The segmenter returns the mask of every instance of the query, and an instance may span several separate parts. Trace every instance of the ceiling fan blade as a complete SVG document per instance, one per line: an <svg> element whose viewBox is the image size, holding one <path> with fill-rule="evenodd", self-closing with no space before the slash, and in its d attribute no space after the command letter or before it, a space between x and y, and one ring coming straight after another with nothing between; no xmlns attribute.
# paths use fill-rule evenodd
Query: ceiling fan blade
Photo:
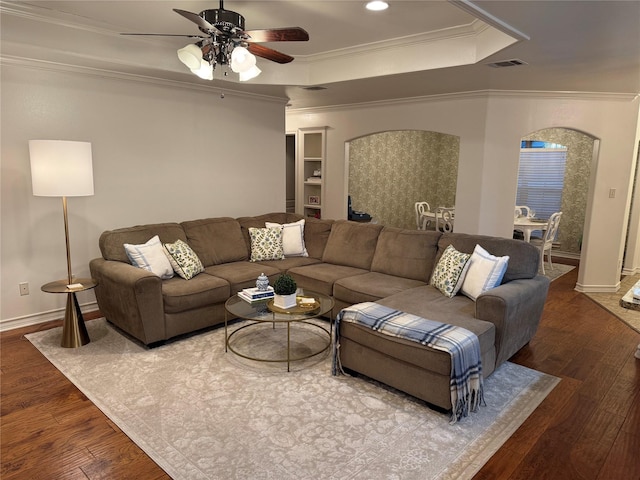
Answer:
<svg viewBox="0 0 640 480"><path fill-rule="evenodd" d="M309 34L303 29L299 27L289 27L287 28L280 28L244 31L244 33L250 36L250 41L259 43L266 42L291 41L309 41Z"/></svg>
<svg viewBox="0 0 640 480"><path fill-rule="evenodd" d="M209 37L204 37L200 35L188 34L172 34L152 33L120 33L120 35L131 36L157 36L176 37L180 37L195 38L204 39Z"/></svg>
<svg viewBox="0 0 640 480"><path fill-rule="evenodd" d="M224 33L219 30L203 18L197 14L183 10L179 9L173 9L173 11L179 14L197 24L203 32L211 34L224 35Z"/></svg>
<svg viewBox="0 0 640 480"><path fill-rule="evenodd" d="M294 58L286 54L258 44L250 43L246 48L253 54L260 57L282 64L288 63L294 60Z"/></svg>

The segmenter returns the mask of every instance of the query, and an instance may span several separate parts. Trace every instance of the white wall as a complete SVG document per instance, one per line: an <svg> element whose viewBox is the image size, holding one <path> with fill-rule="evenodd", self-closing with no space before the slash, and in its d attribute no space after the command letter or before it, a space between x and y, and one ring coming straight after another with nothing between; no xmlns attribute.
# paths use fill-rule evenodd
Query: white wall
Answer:
<svg viewBox="0 0 640 480"><path fill-rule="evenodd" d="M481 185L476 181L482 173L482 158L481 149L483 144L486 103L486 98L477 95L463 96L450 100L392 102L367 106L318 109L287 112L287 130L291 131L306 127L328 126L327 134L326 201L323 207L323 216L327 218L346 218L345 161L345 142L368 134L385 131L413 129L434 131L458 136L467 140L460 145L460 162L456 201L459 206L465 205L464 209L460 209L460 217L456 216L456 223L462 223L468 231L477 228L477 216L479 205L465 204L466 196L462 198L458 194L462 191L470 192L469 197L476 198L480 195ZM452 110L460 109L466 113L462 116L450 114ZM465 170L465 174L460 174L460 170Z"/></svg>
<svg viewBox="0 0 640 480"><path fill-rule="evenodd" d="M615 291L618 285L626 226L625 210L630 197L629 178L632 173L633 156L638 118L638 100L626 95L561 94L480 92L475 94L464 94L369 105L287 111L287 129L328 125L327 143L327 196L329 200L324 216L331 218L346 218L345 167L345 143L356 137L385 130L408 129L431 130L460 136L460 159L456 199L456 231L510 237L512 233L520 141L523 135L543 128L560 127L577 129L600 139L600 152L593 182L593 197L589 207L587 227L577 288L583 291ZM609 199L609 188L616 188L616 198Z"/></svg>
<svg viewBox="0 0 640 480"><path fill-rule="evenodd" d="M640 171L639 156L640 158L640 101L638 106L639 112L636 132L635 147L633 157L636 161L635 170L636 174L635 183L635 192L632 205L630 205L630 224L629 231L627 235L627 245L623 268L623 274L630 275L640 273L640 175L637 175ZM633 189L634 178L630 178L630 188Z"/></svg>
<svg viewBox="0 0 640 480"><path fill-rule="evenodd" d="M227 90L222 100L219 90L208 90L166 83L94 76L80 71L45 70L36 65L9 65L2 66L2 146L0 329L31 322L35 319L60 318L65 296L42 293L39 286L67 276L62 207L60 198L34 197L31 190L28 147L28 139L53 139L87 141L92 142L95 196L68 198L72 264L76 277L89 276L88 261L99 256L98 237L103 230L148 223L181 221L207 217L252 215L285 209L285 168L284 99L243 96ZM21 280L29 282L30 296L19 296L18 284ZM77 295L81 304L96 301L92 291Z"/></svg>

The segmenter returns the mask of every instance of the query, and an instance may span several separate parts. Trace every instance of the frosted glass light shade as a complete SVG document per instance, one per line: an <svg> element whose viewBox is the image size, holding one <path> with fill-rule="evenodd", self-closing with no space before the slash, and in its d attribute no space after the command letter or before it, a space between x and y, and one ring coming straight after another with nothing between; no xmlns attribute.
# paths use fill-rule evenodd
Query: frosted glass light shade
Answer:
<svg viewBox="0 0 640 480"><path fill-rule="evenodd" d="M85 142L50 140L29 140L29 146L33 196L57 196L61 197L78 196L90 196L94 194L91 143Z"/></svg>
<svg viewBox="0 0 640 480"><path fill-rule="evenodd" d="M199 77L206 80L213 80L213 66L203 59L200 63L198 68L192 68L190 71Z"/></svg>
<svg viewBox="0 0 640 480"><path fill-rule="evenodd" d="M176 51L181 62L191 69L199 69L202 58L202 50L195 44L190 44Z"/></svg>
<svg viewBox="0 0 640 480"><path fill-rule="evenodd" d="M260 75L261 71L255 64L254 66L247 70L247 71L239 73L239 81L247 81Z"/></svg>
<svg viewBox="0 0 640 480"><path fill-rule="evenodd" d="M256 65L256 57L252 54L244 47L235 47L232 52L231 57L231 68L233 72L237 73L241 73L246 72Z"/></svg>

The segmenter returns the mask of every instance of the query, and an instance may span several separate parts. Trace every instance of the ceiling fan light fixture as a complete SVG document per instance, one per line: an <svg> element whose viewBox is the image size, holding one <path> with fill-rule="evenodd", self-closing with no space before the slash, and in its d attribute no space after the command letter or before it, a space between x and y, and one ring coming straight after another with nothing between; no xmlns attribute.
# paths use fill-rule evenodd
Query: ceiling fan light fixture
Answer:
<svg viewBox="0 0 640 480"><path fill-rule="evenodd" d="M205 80L213 80L213 66L209 63L203 59L201 59L200 64L198 68L191 68L191 72L201 78Z"/></svg>
<svg viewBox="0 0 640 480"><path fill-rule="evenodd" d="M247 81L252 79L260 75L261 71L255 64L251 68L244 72L240 72L239 75L239 81Z"/></svg>
<svg viewBox="0 0 640 480"><path fill-rule="evenodd" d="M369 1L366 5L366 9L372 11L381 11L386 10L389 6L387 2L379 0L375 0L373 1Z"/></svg>
<svg viewBox="0 0 640 480"><path fill-rule="evenodd" d="M256 63L256 57L252 54L244 47L239 46L234 48L231 54L231 68L233 72L237 73L241 73L246 72L255 67Z"/></svg>
<svg viewBox="0 0 640 480"><path fill-rule="evenodd" d="M176 51L178 56L178 57L182 63L191 69L196 69L200 68L202 59L202 51L198 45L194 44L190 44Z"/></svg>

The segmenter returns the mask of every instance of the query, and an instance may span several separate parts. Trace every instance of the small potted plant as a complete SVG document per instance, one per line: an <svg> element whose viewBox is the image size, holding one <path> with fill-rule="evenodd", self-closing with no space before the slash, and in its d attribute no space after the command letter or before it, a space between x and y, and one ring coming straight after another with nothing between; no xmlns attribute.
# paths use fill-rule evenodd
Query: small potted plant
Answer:
<svg viewBox="0 0 640 480"><path fill-rule="evenodd" d="M285 309L291 308L296 306L296 297L297 285L294 279L290 275L285 273L277 278L273 285L274 293L274 306Z"/></svg>

